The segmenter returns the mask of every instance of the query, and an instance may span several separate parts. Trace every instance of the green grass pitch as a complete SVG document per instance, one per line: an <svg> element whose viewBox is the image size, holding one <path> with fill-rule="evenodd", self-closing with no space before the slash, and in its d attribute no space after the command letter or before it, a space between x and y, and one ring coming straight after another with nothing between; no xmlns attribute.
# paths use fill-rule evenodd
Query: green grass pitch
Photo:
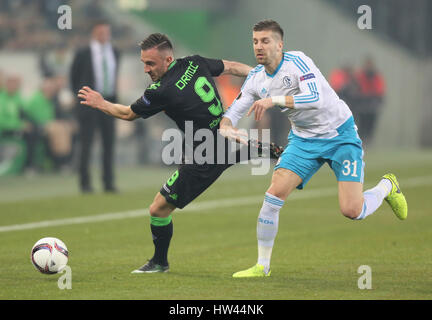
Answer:
<svg viewBox="0 0 432 320"><path fill-rule="evenodd" d="M362 221L352 221L339 214L336 179L328 167L323 167L302 191L294 191L281 211L279 227L272 258L272 276L264 279L232 279L231 274L256 263L256 219L271 176L252 176L248 165L238 165L230 169L213 185L191 205L173 214L174 232L169 254L170 272L166 274L129 274L133 269L145 263L153 252L147 209L156 192L176 168L119 168L117 174L121 193L117 195L96 194L83 196L77 193L77 180L75 176L46 176L30 179L23 177L0 177L0 299L274 299L432 299L432 152L398 152L387 155L379 154L366 155L365 188L372 187L385 172L395 172L409 204L408 220L399 222L385 202L378 212ZM59 290L57 283L60 275L42 275L30 263L30 249L37 240L47 236L58 237L66 243L70 252L69 266L72 270L72 289ZM372 289L359 290L358 285L358 268L363 265L370 266L372 273ZM36 223L71 218L79 220L65 220L61 225L40 227ZM141 208L141 214L126 217L127 213ZM101 217L100 221L91 221L96 217ZM17 225L17 229L11 230L11 225ZM95 170L93 179L98 181Z"/></svg>

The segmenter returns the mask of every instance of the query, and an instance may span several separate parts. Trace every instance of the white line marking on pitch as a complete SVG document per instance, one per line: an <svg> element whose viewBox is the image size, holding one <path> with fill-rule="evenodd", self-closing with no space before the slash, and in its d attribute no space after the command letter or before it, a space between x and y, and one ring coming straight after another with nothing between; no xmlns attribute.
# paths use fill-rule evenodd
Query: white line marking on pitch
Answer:
<svg viewBox="0 0 432 320"><path fill-rule="evenodd" d="M49 220L23 224L19 224L4 226L0 226L0 232L18 231L48 227L68 225L88 223L98 222L140 217L149 215L148 209L139 209L120 212L70 218ZM187 208L180 210L182 212L194 212L224 207L241 206L263 202L263 195L259 196L251 196L236 198L223 199L204 201L190 204ZM337 194L337 188L319 188L317 189L305 190L301 192L296 192L289 196L289 201L332 196ZM428 185L432 185L432 176L424 176L403 180L402 188L406 188Z"/></svg>

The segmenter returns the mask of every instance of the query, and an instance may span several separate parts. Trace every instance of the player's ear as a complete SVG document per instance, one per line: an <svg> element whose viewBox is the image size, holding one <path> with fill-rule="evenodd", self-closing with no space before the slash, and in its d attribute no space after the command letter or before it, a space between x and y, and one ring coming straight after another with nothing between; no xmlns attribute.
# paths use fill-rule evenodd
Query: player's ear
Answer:
<svg viewBox="0 0 432 320"><path fill-rule="evenodd" d="M173 56L169 55L166 57L166 61L167 65L170 65L173 61L174 60Z"/></svg>

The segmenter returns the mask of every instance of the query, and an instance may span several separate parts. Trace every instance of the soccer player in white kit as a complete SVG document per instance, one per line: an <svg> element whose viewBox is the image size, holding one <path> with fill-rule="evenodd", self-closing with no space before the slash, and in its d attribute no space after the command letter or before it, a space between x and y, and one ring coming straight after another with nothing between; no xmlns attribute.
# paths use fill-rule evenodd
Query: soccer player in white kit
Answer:
<svg viewBox="0 0 432 320"><path fill-rule="evenodd" d="M398 218L402 220L407 218L407 202L393 173L385 174L375 188L363 191L364 164L362 144L351 111L344 101L339 98L310 58L300 51L283 52L283 31L279 24L272 20L264 20L256 24L253 29L253 48L258 65L250 72L243 85L240 94L225 114L220 126L222 134L231 139L242 140L241 133L235 127L240 118L247 112L247 116L253 113L258 122L268 108L277 107L288 117L292 128L288 138L289 143L276 164L270 186L267 191L257 220L258 262L251 268L235 273L232 277L261 277L270 275L270 262L273 245L278 229L279 212L288 196L295 188L302 189L317 170L325 163L331 167L338 181L339 206L343 215L351 219L360 220L375 212L385 198Z"/></svg>

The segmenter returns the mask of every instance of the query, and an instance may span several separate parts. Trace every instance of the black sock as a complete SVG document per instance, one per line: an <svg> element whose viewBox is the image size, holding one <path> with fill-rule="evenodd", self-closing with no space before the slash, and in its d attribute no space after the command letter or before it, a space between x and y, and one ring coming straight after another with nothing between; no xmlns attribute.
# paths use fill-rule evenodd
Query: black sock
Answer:
<svg viewBox="0 0 432 320"><path fill-rule="evenodd" d="M153 258L151 259L154 263L159 264L164 266L168 265L168 251L170 243L173 233L173 225L172 220L170 223L164 226L158 226L151 224L151 229L155 250Z"/></svg>

